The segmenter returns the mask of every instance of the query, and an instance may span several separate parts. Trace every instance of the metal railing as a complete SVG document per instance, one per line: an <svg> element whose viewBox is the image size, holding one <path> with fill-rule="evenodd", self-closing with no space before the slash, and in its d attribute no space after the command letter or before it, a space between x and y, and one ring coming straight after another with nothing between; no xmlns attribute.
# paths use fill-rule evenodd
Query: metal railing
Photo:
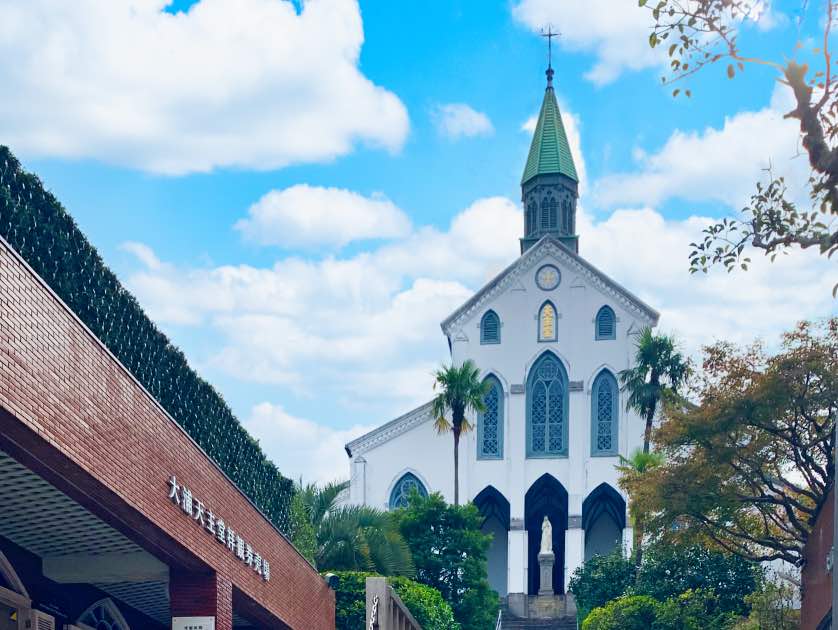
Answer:
<svg viewBox="0 0 838 630"><path fill-rule="evenodd" d="M385 577L367 577L365 582L366 596L366 630L422 630L422 628L392 588L387 583Z"/></svg>
<svg viewBox="0 0 838 630"><path fill-rule="evenodd" d="M496 623L495 630L501 630L502 622L502 609L499 609L497 617L497 621Z"/></svg>

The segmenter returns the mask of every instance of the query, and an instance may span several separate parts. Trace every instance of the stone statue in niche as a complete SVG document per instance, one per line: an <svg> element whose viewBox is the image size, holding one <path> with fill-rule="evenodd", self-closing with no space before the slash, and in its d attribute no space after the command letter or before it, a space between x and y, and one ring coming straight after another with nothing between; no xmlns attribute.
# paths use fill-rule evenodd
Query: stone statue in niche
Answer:
<svg viewBox="0 0 838 630"><path fill-rule="evenodd" d="M545 514L542 524L542 530L540 554L552 553L552 526L547 516Z"/></svg>

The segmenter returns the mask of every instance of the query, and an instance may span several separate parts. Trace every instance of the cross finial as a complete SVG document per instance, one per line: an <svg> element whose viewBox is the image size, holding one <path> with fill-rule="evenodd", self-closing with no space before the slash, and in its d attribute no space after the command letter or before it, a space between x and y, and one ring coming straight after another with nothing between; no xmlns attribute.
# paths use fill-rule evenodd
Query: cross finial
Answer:
<svg viewBox="0 0 838 630"><path fill-rule="evenodd" d="M552 87L552 80L554 72L552 68L552 38L560 36L560 32L552 32L552 26L548 25L546 32L542 28L541 36L547 38L548 42L548 68L546 72L547 76L548 87Z"/></svg>

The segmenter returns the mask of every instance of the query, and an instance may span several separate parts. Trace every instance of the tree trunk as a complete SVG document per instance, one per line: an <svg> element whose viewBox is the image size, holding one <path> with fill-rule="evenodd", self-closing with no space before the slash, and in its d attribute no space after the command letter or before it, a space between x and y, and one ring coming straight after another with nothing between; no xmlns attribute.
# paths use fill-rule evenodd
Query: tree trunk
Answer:
<svg viewBox="0 0 838 630"><path fill-rule="evenodd" d="M655 411L655 405L647 412L646 423L644 434L644 438L643 451L645 454L649 454L650 448L651 436Z"/></svg>
<svg viewBox="0 0 838 630"><path fill-rule="evenodd" d="M459 506L459 485L458 462L458 450L460 433L455 428L454 435L454 502L455 506Z"/></svg>
<svg viewBox="0 0 838 630"><path fill-rule="evenodd" d="M639 571L642 563L643 549L642 545L644 533L644 527L640 519L635 518L634 529L634 542L636 577L639 577Z"/></svg>

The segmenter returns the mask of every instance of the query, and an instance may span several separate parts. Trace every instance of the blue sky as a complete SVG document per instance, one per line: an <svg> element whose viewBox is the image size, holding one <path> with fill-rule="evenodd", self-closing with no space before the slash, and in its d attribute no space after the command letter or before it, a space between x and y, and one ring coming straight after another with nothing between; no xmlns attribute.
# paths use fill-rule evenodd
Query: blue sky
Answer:
<svg viewBox="0 0 838 630"><path fill-rule="evenodd" d="M581 253L662 311L661 328L678 333L689 353L715 338L772 340L798 318L828 315L836 309L829 297L835 270L812 256L794 256L740 275L691 278L687 273L688 244L707 221L740 208L768 160L799 183L807 167L795 154L795 125L781 119L789 100L769 69L751 67L735 81L725 80L723 67L710 69L692 80L693 99L674 99L660 83L663 62L647 48L649 18L633 0L548 0L416 2L317 0L291 6L281 0L79 1L71 12L49 0L20 3L0 0L0 17L18 28L0 32L0 78L14 95L0 104L0 137L60 198L110 265L196 366L223 394L285 472L323 480L345 473L341 443L430 397L430 371L448 355L437 323L515 256L522 225L518 209L519 181L530 139L526 126L543 97L546 47L537 30L548 22L564 33L554 53L557 89L578 166L586 172L580 211ZM741 43L753 54L781 59L796 39L817 36L817 6L799 25L795 2L766 4L758 22L744 26Z"/></svg>

